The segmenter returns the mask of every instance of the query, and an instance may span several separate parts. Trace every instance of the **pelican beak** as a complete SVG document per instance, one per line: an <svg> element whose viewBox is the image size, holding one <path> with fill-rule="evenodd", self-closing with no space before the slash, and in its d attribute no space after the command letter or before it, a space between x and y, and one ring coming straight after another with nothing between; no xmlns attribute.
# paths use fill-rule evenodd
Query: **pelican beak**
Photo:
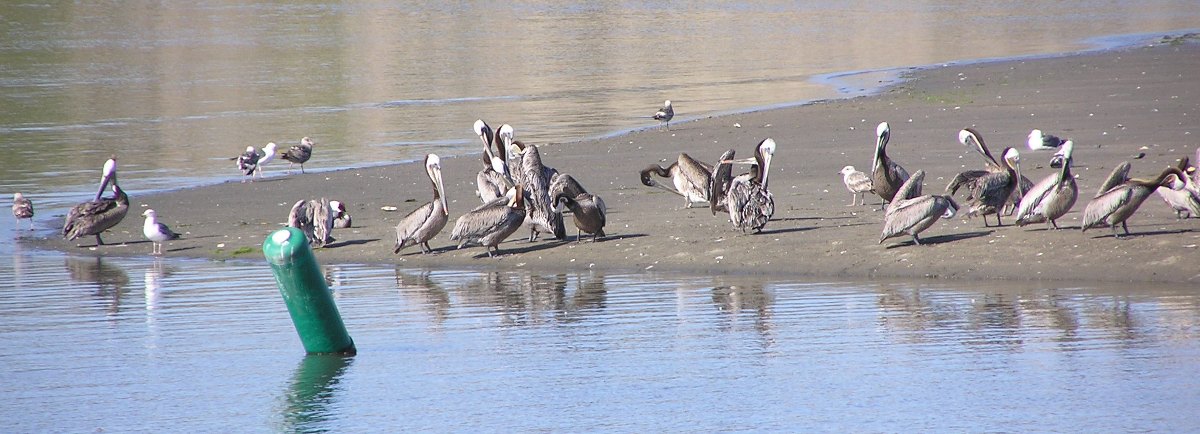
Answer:
<svg viewBox="0 0 1200 434"><path fill-rule="evenodd" d="M104 166L100 186L97 192L94 200L98 202L101 198L103 193L110 183L111 184L115 185L117 181L116 176L116 161L114 156L114 158L107 160Z"/></svg>
<svg viewBox="0 0 1200 434"><path fill-rule="evenodd" d="M440 164L435 166L431 167L430 176L433 180L435 186L438 191L439 201L440 199L443 209L443 213L448 216L448 209L446 196L444 188Z"/></svg>
<svg viewBox="0 0 1200 434"><path fill-rule="evenodd" d="M768 185L767 180L771 163L773 157L771 153L766 153L764 156L764 160L763 165L761 171L761 184L764 188Z"/></svg>

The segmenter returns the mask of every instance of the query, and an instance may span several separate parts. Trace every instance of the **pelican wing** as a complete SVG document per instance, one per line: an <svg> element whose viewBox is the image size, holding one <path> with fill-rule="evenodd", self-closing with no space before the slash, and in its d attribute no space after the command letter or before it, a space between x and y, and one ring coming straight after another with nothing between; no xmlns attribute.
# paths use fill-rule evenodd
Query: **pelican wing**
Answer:
<svg viewBox="0 0 1200 434"><path fill-rule="evenodd" d="M1051 194L1059 185L1060 174L1056 173L1047 176L1027 190L1021 199L1016 214L1017 222L1023 222L1043 213L1044 202L1049 198Z"/></svg>
<svg viewBox="0 0 1200 434"><path fill-rule="evenodd" d="M499 230L511 224L513 211L517 211L501 202L497 201L486 206L482 206L459 217L452 231L450 239L460 241L460 247L470 242L477 242L486 235ZM520 213L520 218L524 219L524 213Z"/></svg>
<svg viewBox="0 0 1200 434"><path fill-rule="evenodd" d="M90 234L89 226L93 226L97 219L104 215L114 211L120 206L115 199L103 199L98 201L92 201L81 203L70 209L66 218L64 226L62 230L62 235L71 239Z"/></svg>
<svg viewBox="0 0 1200 434"><path fill-rule="evenodd" d="M922 184L925 177L925 170L919 170L906 180L900 187L894 197L892 202L889 203L885 210L885 214L893 211L899 202L921 196L922 190Z"/></svg>
<svg viewBox="0 0 1200 434"><path fill-rule="evenodd" d="M735 155L735 149L730 149L723 153L718 159L715 167L711 172L709 192L710 209L714 216L717 211L721 211L725 204L725 198L733 179L732 172L732 165L729 161L733 159Z"/></svg>
<svg viewBox="0 0 1200 434"><path fill-rule="evenodd" d="M966 186L969 191L974 191L978 179L993 172L986 170L970 170L961 172L952 179L945 189L945 192L949 194L956 194L961 187Z"/></svg>
<svg viewBox="0 0 1200 434"><path fill-rule="evenodd" d="M910 176L909 172L901 166L893 161L889 159L888 162L888 169L894 178L899 180L902 182L908 180Z"/></svg>
<svg viewBox="0 0 1200 434"><path fill-rule="evenodd" d="M507 185L503 175L489 168L485 168L477 173L477 194L483 203L487 203L491 201L504 196L507 189Z"/></svg>
<svg viewBox="0 0 1200 434"><path fill-rule="evenodd" d="M707 168L702 164L685 153L681 153L677 160L677 170L680 170L684 178L687 182L690 190L704 193L698 196L708 198L711 181L711 166ZM687 193L681 190L681 193Z"/></svg>
<svg viewBox="0 0 1200 434"><path fill-rule="evenodd" d="M944 200L939 196L928 195L910 199L899 200L894 202L896 206L892 208L890 212L886 214L881 239L882 240L904 233L922 221L933 216L941 215L945 210Z"/></svg>
<svg viewBox="0 0 1200 434"><path fill-rule="evenodd" d="M1007 172L1001 172L997 173L990 173L976 180L975 192L978 193L974 196L979 202L997 207L1003 204L1011 193L1011 174Z"/></svg>
<svg viewBox="0 0 1200 434"><path fill-rule="evenodd" d="M1114 188L1129 180L1129 172L1131 168L1131 164L1127 161L1125 161L1113 169L1113 170L1101 185L1094 197L1097 198Z"/></svg>
<svg viewBox="0 0 1200 434"><path fill-rule="evenodd" d="M1086 229L1095 226L1106 219L1123 206L1129 203L1133 198L1133 189L1127 184L1121 184L1110 189L1103 194L1093 199L1085 208L1083 219L1083 228Z"/></svg>
<svg viewBox="0 0 1200 434"><path fill-rule="evenodd" d="M395 247L395 253L408 246L416 243L416 235L418 231L422 226L432 215L434 211L434 202L428 202L414 210L407 215L397 224L396 229L397 241Z"/></svg>
<svg viewBox="0 0 1200 434"><path fill-rule="evenodd" d="M570 197L574 198L582 194L588 194L582 185L577 182L573 177L568 174L558 174L551 179L549 191L550 198L554 198L560 194L565 194Z"/></svg>

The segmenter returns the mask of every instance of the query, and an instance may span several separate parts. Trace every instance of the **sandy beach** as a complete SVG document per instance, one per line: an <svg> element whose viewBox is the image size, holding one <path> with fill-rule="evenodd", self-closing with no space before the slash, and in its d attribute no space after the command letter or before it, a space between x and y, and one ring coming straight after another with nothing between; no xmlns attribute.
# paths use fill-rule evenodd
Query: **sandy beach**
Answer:
<svg viewBox="0 0 1200 434"><path fill-rule="evenodd" d="M431 199L429 183L419 162L331 172L284 175L286 164L273 164L264 181L242 184L230 162L230 183L132 198L132 208L124 221L103 236L109 244L95 248L92 236L69 242L56 238L27 240L32 246L88 255L149 255L152 245L141 236L142 209L155 208L161 221L186 237L165 245L165 256L260 260L263 237L281 226L295 200L325 197L347 202L356 227L334 231L337 242L316 252L322 263L401 264L408 267L665 270L705 273L754 273L834 277L900 277L1141 282L1200 282L1200 219L1177 220L1173 211L1155 194L1129 222L1130 239L1112 239L1107 228L1079 232L1082 210L1108 172L1122 161L1131 160L1133 177L1150 177L1200 147L1200 43L1159 44L1086 55L995 62L912 70L911 79L879 95L671 124L671 131L653 128L611 138L539 145L545 163L575 177L609 204L607 240L574 242L574 227L567 216L569 240L527 242L524 229L499 246L503 256L489 259L481 246L455 250L448 236L455 218L477 205L475 176L481 166L477 155L442 158L451 222L431 243L437 252L426 256L414 247L394 256L395 225L405 214ZM1008 145L1021 149L1023 173L1035 182L1050 174L1050 152L1032 153L1025 148L1026 136L1034 127L1076 141L1075 168L1081 198L1060 222L1064 230L1048 231L1042 225L986 227L980 218L940 221L921 235L926 245L916 246L905 236L878 243L883 219L878 197L868 196L868 205L853 207L838 172L845 164L868 170L878 122L892 124L888 154L911 172L926 170L925 192L936 193L960 170L982 168L982 159L956 141L960 128L976 128L995 154ZM755 144L768 136L779 143L770 178L777 211L761 234L744 235L730 226L727 215L713 215L705 208L681 209L682 200L674 194L639 184L638 171L650 164L668 165L682 151L710 163L727 148L749 157ZM676 102L676 113L686 113L686 103ZM319 152L307 166L321 167ZM506 119L485 119L495 127Z"/></svg>

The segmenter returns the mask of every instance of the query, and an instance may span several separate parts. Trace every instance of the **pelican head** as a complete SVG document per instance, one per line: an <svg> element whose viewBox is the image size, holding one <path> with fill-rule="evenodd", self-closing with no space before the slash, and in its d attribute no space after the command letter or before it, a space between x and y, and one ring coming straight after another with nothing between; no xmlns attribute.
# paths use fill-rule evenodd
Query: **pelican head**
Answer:
<svg viewBox="0 0 1200 434"><path fill-rule="evenodd" d="M103 167L100 185L94 200L99 201L104 191L110 183L115 186L117 179L117 174L116 170L117 162L117 158L113 156L106 161Z"/></svg>
<svg viewBox="0 0 1200 434"><path fill-rule="evenodd" d="M881 157L890 138L890 125L886 122L881 122L877 127L877 141L875 146L875 150L872 163L872 170L877 167L879 167Z"/></svg>
<svg viewBox="0 0 1200 434"><path fill-rule="evenodd" d="M507 124L502 124L497 133L498 138L502 140L500 141L506 146L514 141L514 129L511 125Z"/></svg>
<svg viewBox="0 0 1200 434"><path fill-rule="evenodd" d="M958 208L958 204L949 196L945 196L948 202L947 208L946 209L942 216L943 219L952 219L957 214Z"/></svg>
<svg viewBox="0 0 1200 434"><path fill-rule="evenodd" d="M760 168L760 181L762 186L767 187L767 178L773 155L776 149L776 142L770 138L765 138L758 146L756 150L756 158Z"/></svg>
<svg viewBox="0 0 1200 434"><path fill-rule="evenodd" d="M436 196L435 200L439 200L443 208L443 214L448 215L447 201L444 189L440 163L440 158L435 154L428 154L425 159L425 163L427 174L434 186Z"/></svg>
<svg viewBox="0 0 1200 434"><path fill-rule="evenodd" d="M1073 140L1066 140L1062 145L1060 149L1052 158L1050 163L1050 167L1055 168L1060 168L1066 165L1070 165L1069 161L1071 160L1073 151Z"/></svg>

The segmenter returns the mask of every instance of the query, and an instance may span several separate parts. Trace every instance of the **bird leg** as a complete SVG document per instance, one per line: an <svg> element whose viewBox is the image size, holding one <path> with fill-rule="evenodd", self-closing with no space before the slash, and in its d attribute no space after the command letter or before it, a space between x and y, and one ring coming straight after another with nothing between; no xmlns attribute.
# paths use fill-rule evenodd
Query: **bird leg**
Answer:
<svg viewBox="0 0 1200 434"><path fill-rule="evenodd" d="M1128 229L1127 224L1125 221L1123 221L1121 222L1124 233L1125 236L1129 236L1131 235Z"/></svg>
<svg viewBox="0 0 1200 434"><path fill-rule="evenodd" d="M428 245L428 241L425 242L421 244L427 251L427 253L433 253L433 251L429 244Z"/></svg>
<svg viewBox="0 0 1200 434"><path fill-rule="evenodd" d="M102 240L100 234L95 234L95 237L97 242L97 246L105 245L104 244Z"/></svg>
<svg viewBox="0 0 1200 434"><path fill-rule="evenodd" d="M915 245L922 245L922 244L919 239L918 235L914 233L913 235L912 233L913 242L914 240Z"/></svg>

